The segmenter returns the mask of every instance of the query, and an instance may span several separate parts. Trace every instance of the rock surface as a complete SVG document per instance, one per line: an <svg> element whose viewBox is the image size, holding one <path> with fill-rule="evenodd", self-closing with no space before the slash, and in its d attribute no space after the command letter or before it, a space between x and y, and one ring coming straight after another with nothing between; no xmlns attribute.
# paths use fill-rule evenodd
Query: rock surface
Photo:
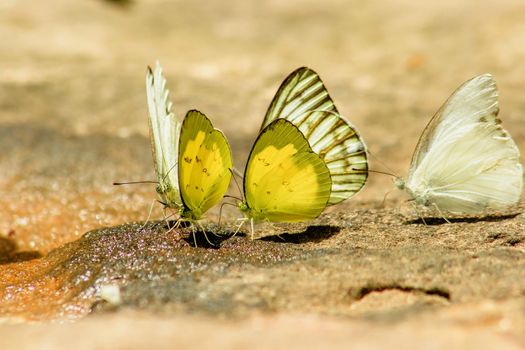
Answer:
<svg viewBox="0 0 525 350"><path fill-rule="evenodd" d="M350 201L328 209L319 219L304 225L258 225L258 239L250 240L245 231L233 237L238 213L226 206L219 228L217 207L209 213L206 228L213 247L198 232L196 248L189 228L168 230L160 206L153 206L151 221L145 222L156 192L149 186L112 187L112 181L153 179L146 116L144 85L145 66L159 59L164 67L178 116L195 106L205 112L230 140L236 166L241 170L267 106L283 78L294 69L305 64L319 71L340 110L358 127L372 153L371 168L405 174L418 136L431 116L458 85L478 73L493 72L500 87L503 124L523 150L525 144L524 105L525 5L517 0L471 2L447 0L432 4L407 1L285 1L250 2L137 0L124 2L51 0L18 2L5 0L0 5L0 61L3 67L0 81L0 260L0 349L8 348L145 348L246 348L349 348L385 348L517 349L525 347L525 221L522 206L507 215L453 220L451 225L438 218L420 222L412 209L386 176L372 175L366 188ZM234 184L229 193L239 195Z"/></svg>

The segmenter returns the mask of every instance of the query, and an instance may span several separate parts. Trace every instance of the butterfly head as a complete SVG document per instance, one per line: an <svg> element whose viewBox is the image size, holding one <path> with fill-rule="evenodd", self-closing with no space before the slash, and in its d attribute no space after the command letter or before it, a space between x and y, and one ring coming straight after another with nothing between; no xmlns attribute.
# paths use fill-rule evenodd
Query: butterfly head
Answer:
<svg viewBox="0 0 525 350"><path fill-rule="evenodd" d="M260 221L265 219L267 217L262 212L252 209L254 208L249 207L247 203L244 201L239 203L238 207L241 212L245 215L245 217L256 221Z"/></svg>
<svg viewBox="0 0 525 350"><path fill-rule="evenodd" d="M417 205L428 206L431 204L431 198L432 194L430 188L421 186L414 189L410 187L405 186L405 188L409 195L415 202Z"/></svg>
<svg viewBox="0 0 525 350"><path fill-rule="evenodd" d="M179 210L179 216L190 222L193 222L198 220L201 219L202 213L190 209L184 206Z"/></svg>
<svg viewBox="0 0 525 350"><path fill-rule="evenodd" d="M394 182L395 185L398 189L403 190L405 189L405 182L402 178L398 177L397 176Z"/></svg>
<svg viewBox="0 0 525 350"><path fill-rule="evenodd" d="M240 202L238 206L240 211L244 213L248 212L250 209L247 204L247 203L243 201L241 202Z"/></svg>
<svg viewBox="0 0 525 350"><path fill-rule="evenodd" d="M406 182L401 177L397 177L394 183L397 188L401 190L406 190L409 195L418 205L422 205L427 206L430 204L430 189L426 186L419 186L415 188L407 186Z"/></svg>

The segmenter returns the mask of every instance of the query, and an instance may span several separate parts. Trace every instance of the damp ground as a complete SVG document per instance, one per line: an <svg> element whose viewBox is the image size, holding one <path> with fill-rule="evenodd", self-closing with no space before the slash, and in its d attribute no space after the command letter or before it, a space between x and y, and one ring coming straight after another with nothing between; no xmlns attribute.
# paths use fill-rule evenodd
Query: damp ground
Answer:
<svg viewBox="0 0 525 350"><path fill-rule="evenodd" d="M98 1L73 2L61 0L19 2L6 0L0 6L0 63L0 309L0 348L31 348L44 344L58 348L167 348L177 345L184 348L284 347L376 348L386 344L406 348L519 348L525 346L525 218L522 207L501 215L453 220L450 224L439 218L428 218L424 224L389 177L373 174L364 190L351 200L331 208L315 221L298 225L258 224L254 241L246 227L234 236L239 212L226 205L218 226L219 208L212 209L204 223L211 244L197 231L195 248L191 228L169 228L152 185L113 187L113 181L149 180L154 177L148 137L144 81L146 66L159 59L165 70L177 116L192 108L200 108L224 131L232 147L235 166L241 170L266 109L280 82L294 69L305 64L319 72L340 111L358 127L371 152L371 168L405 175L416 142L427 121L457 86L478 73L493 72L500 90L501 119L522 150L525 145L524 104L525 7L521 1L446 1L422 4L400 0L391 2L303 1L232 2ZM228 193L240 196L234 183Z"/></svg>

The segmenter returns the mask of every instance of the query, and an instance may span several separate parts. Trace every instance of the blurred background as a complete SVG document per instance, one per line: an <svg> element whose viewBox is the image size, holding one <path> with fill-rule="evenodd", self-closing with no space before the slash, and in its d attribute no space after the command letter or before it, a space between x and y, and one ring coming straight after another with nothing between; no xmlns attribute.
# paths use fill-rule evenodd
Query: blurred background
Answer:
<svg viewBox="0 0 525 350"><path fill-rule="evenodd" d="M1 0L0 13L0 236L8 238L19 249L44 253L92 229L147 219L150 206L156 195L152 185L112 187L113 181L154 179L154 174L149 143L144 79L147 65L162 62L176 113L181 118L190 107L205 112L227 136L232 146L235 164L241 171L265 112L281 81L293 70L305 64L320 73L339 110L359 129L372 154L371 169L391 170L404 177L420 133L440 105L464 81L484 72L493 73L499 86L502 122L523 150L525 139L523 116L525 109L525 3L521 0L500 0L417 2L408 0L382 1L315 0L263 1L183 1L149 0L117 1L89 0ZM353 199L331 209L336 211L381 206L386 193L393 189L391 177L372 174L366 188ZM402 195L393 191L384 205L398 206ZM163 217L159 205L152 214L153 219ZM214 210L208 217L217 218Z"/></svg>

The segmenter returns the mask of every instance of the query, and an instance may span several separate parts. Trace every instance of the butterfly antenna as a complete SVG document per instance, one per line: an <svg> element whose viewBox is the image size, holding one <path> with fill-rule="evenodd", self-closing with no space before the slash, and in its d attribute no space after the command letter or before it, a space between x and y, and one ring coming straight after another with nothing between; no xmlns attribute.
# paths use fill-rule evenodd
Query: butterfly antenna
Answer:
<svg viewBox="0 0 525 350"><path fill-rule="evenodd" d="M111 184L117 186L121 185L138 184L158 184L158 182L156 181L151 181L148 180L144 181L138 181L120 182L114 182Z"/></svg>
<svg viewBox="0 0 525 350"><path fill-rule="evenodd" d="M388 172L381 171L368 169L364 170L362 169L352 168L353 171L357 173L376 173L391 176L398 178L398 176L392 173Z"/></svg>
<svg viewBox="0 0 525 350"><path fill-rule="evenodd" d="M374 154L368 150L367 152L369 156L379 163L391 173L383 172L383 174L385 174L396 177L396 178L400 178L400 176L396 175L394 171L383 162ZM379 172L377 171L376 171L375 172ZM371 171L373 172L375 171Z"/></svg>
<svg viewBox="0 0 525 350"><path fill-rule="evenodd" d="M232 173L242 179L243 178L243 174L235 168L233 168L232 171Z"/></svg>
<svg viewBox="0 0 525 350"><path fill-rule="evenodd" d="M232 176L233 179L237 187L242 199L241 200L243 203L245 200L244 195L239 185L239 184L236 179L235 176ZM235 170L235 168L232 169L229 169L232 174L233 175L235 175L239 172ZM242 179L242 176L241 177Z"/></svg>
<svg viewBox="0 0 525 350"><path fill-rule="evenodd" d="M369 154L374 160L378 162L389 171L387 172L379 171L375 170L371 170L369 169L365 171L363 171L363 173L367 172L371 172L376 173L392 176L396 178L399 178L399 176L395 174L395 172L385 164L377 157L372 153L368 150L367 149L367 154ZM337 112L332 110L322 109L314 109L306 112L304 113L315 112L320 112L329 113L338 117L343 118L344 118L341 114ZM351 169L359 173L360 169L351 168Z"/></svg>
<svg viewBox="0 0 525 350"><path fill-rule="evenodd" d="M236 205L231 203L225 202L223 202L220 207L219 213L219 217L218 224L220 227L222 215L222 210L224 205L230 205L236 207L238 206ZM233 198L238 199L238 198L230 196L229 197Z"/></svg>
<svg viewBox="0 0 525 350"><path fill-rule="evenodd" d="M178 162L174 162L176 163L170 168L168 170L164 176L163 179L164 182L165 180L171 171L177 166Z"/></svg>
<svg viewBox="0 0 525 350"><path fill-rule="evenodd" d="M230 198L235 199L239 201L242 201L242 198L230 195L224 195L223 198ZM231 204L230 202L229 204Z"/></svg>

